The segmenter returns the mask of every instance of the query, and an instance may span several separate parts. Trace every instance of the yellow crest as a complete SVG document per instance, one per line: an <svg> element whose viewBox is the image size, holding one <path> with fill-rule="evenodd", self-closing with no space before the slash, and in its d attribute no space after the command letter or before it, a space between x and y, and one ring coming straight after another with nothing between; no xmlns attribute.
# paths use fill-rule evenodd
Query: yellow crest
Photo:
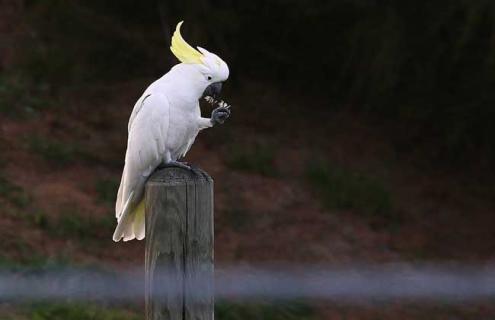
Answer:
<svg viewBox="0 0 495 320"><path fill-rule="evenodd" d="M180 61L184 63L194 63L201 64L203 55L199 51L195 49L186 42L183 38L180 32L181 24L182 26L183 20L177 24L176 29L172 37L171 46L170 48L172 52L177 58Z"/></svg>

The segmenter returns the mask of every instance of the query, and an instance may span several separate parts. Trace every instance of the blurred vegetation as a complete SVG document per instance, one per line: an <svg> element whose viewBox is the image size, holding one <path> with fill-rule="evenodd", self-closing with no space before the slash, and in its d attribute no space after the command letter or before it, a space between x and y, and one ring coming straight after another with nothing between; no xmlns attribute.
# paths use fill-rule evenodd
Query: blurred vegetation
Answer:
<svg viewBox="0 0 495 320"><path fill-rule="evenodd" d="M109 11L105 12L101 11L104 7L110 5L109 1L94 1L84 2L49 0L47 1L26 1L26 5L28 14L27 18L30 24L39 28L28 50L21 70L28 75L35 81L47 82L54 85L54 90L61 85L65 86L80 85L85 83L106 82L117 79L122 80L126 76L128 80L143 70L149 70L149 46L145 32L139 33L132 29L134 20L130 19L126 21L117 21L117 16L123 8L129 9L128 14L134 11L129 5L131 0L121 4L113 3L113 13Z"/></svg>
<svg viewBox="0 0 495 320"><path fill-rule="evenodd" d="M46 256L42 253L35 249L30 241L24 237L9 236L9 237L2 241L1 245L0 262L0 269L8 271L21 269L30 266L41 267L46 260Z"/></svg>
<svg viewBox="0 0 495 320"><path fill-rule="evenodd" d="M226 154L227 157L226 162L227 166L232 169L269 176L277 176L277 171L274 164L275 152L274 147L257 144L251 147L247 146L240 147L239 145L235 144Z"/></svg>
<svg viewBox="0 0 495 320"><path fill-rule="evenodd" d="M103 306L87 303L77 303L73 302L63 303L55 303L39 302L24 306L16 314L8 315L6 320L109 320L137 320L143 318L140 312L117 306ZM265 303L253 304L224 303L215 304L215 315L217 320L251 320L255 319L272 320L310 320L315 319L315 313L312 308L301 303L269 304Z"/></svg>
<svg viewBox="0 0 495 320"><path fill-rule="evenodd" d="M356 212L371 216L390 217L392 208L392 198L384 183L377 178L333 164L323 163L311 164L307 172L307 177L309 182L325 206L330 209L355 209Z"/></svg>
<svg viewBox="0 0 495 320"><path fill-rule="evenodd" d="M30 78L25 76L21 73L8 72L6 73L0 74L0 113L12 118L24 118L37 115L39 111L52 106L54 98L49 96L49 85L32 82Z"/></svg>
<svg viewBox="0 0 495 320"><path fill-rule="evenodd" d="M32 271L38 272L50 270L58 270L66 266L70 265L70 260L68 257L60 255L60 256L49 257L38 254L35 254L31 251L29 256L23 256L19 259L11 259L0 255L0 266L3 270L10 271L23 271L27 272Z"/></svg>
<svg viewBox="0 0 495 320"><path fill-rule="evenodd" d="M48 215L40 211L26 215L26 218L30 220L33 224L46 231L51 236L67 239L76 239L81 243L89 241L98 241L103 237L112 233L112 231L115 226L115 219L110 213L102 217L93 217L81 212L78 212L78 208L63 207L57 215Z"/></svg>
<svg viewBox="0 0 495 320"><path fill-rule="evenodd" d="M40 155L43 159L51 164L54 164L62 166L67 165L74 161L78 155L78 151L74 145L66 143L53 139L37 135L35 136L30 136L26 137L26 141L28 146L28 149L35 154Z"/></svg>
<svg viewBox="0 0 495 320"><path fill-rule="evenodd" d="M105 179L100 179L96 181L95 187L99 201L110 206L112 206L115 204L117 193L119 187L120 181L115 179L107 178L103 178Z"/></svg>
<svg viewBox="0 0 495 320"><path fill-rule="evenodd" d="M143 317L132 311L122 310L124 308L112 307L103 307L92 304L84 303L37 303L24 307L24 310L10 316L5 320L88 320L139 320Z"/></svg>
<svg viewBox="0 0 495 320"><path fill-rule="evenodd" d="M223 218L230 228L237 232L241 232L243 231L252 224L252 218L248 214L247 210L238 204L222 212Z"/></svg>
<svg viewBox="0 0 495 320"><path fill-rule="evenodd" d="M6 178L0 174L0 197L8 201L18 207L23 208L27 206L30 201L30 196L20 187L12 183Z"/></svg>
<svg viewBox="0 0 495 320"><path fill-rule="evenodd" d="M32 84L50 84L50 90L55 92L67 87L147 77L155 78L164 72L174 61L168 51L170 33L180 19L186 20L184 35L191 43L205 46L224 57L232 67L230 86L241 86L245 79L263 79L292 94L324 98L329 101L327 108L349 108L389 122L398 132L392 136L401 152L418 152L432 164L468 165L474 157L490 161L495 159L495 127L491 124L495 116L495 93L492 89L495 81L495 2L487 0L474 1L462 0L427 2L393 2L349 0L315 1L214 1L141 1L123 0L118 2L90 0L86 1L28 0L26 6L28 23L32 26L34 34L29 41L22 42L25 54L19 69ZM0 102L0 110L14 111ZM32 106L33 101L21 102L21 105Z"/></svg>
<svg viewBox="0 0 495 320"><path fill-rule="evenodd" d="M218 303L215 307L215 315L217 320L249 320L253 319L274 320L307 320L316 319L314 310L308 305L298 302L290 302L277 304L275 303L270 304L264 303L255 304L255 303L248 304L224 303Z"/></svg>

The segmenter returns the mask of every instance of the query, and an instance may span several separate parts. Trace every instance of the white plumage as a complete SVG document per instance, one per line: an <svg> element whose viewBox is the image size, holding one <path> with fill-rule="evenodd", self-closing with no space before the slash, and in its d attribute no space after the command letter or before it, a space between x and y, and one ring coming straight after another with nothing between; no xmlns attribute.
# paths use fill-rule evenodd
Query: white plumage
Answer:
<svg viewBox="0 0 495 320"><path fill-rule="evenodd" d="M138 239L142 240L145 235L145 223L143 197L145 183L151 174L159 165L174 162L184 156L190 148L200 130L210 127L215 123L216 118L202 118L198 101L209 86L223 82L228 78L229 70L224 61L217 56L199 47L201 53L201 63L181 63L173 67L169 72L149 86L136 103L129 119L127 149L125 159L125 164L116 201L116 216L118 223L113 236L113 241ZM218 114L220 119L228 117L229 110L225 108ZM187 56L188 52L181 51L181 57ZM177 30L180 36L180 23Z"/></svg>

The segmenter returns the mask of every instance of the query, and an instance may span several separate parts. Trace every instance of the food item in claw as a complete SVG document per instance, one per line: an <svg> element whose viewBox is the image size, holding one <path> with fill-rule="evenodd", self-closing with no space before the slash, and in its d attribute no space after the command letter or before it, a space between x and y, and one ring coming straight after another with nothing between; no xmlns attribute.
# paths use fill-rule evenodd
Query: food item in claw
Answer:
<svg viewBox="0 0 495 320"><path fill-rule="evenodd" d="M231 105L227 104L225 101L221 100L217 100L210 96L205 96L204 99L206 101L211 105L218 105L218 107L223 107L229 109L231 108Z"/></svg>

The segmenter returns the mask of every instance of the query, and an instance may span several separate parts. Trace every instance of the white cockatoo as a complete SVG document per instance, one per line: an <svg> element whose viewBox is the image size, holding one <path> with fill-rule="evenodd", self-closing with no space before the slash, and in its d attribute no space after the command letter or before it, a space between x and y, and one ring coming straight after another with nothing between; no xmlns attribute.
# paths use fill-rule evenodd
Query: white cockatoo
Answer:
<svg viewBox="0 0 495 320"><path fill-rule="evenodd" d="M128 138L125 164L116 201L116 215L118 224L113 235L113 241L139 239L145 238L144 195L145 182L158 166L176 166L188 168L187 165L178 161L191 147L199 131L225 121L230 116L230 108L224 103L212 111L211 118L201 117L199 99L204 96L211 102L220 92L223 83L229 77L229 69L226 63L216 55L200 47L196 50L183 39L180 32L182 21L177 26L172 38L170 50L181 63L172 67L170 71L149 86L134 106L128 125Z"/></svg>

